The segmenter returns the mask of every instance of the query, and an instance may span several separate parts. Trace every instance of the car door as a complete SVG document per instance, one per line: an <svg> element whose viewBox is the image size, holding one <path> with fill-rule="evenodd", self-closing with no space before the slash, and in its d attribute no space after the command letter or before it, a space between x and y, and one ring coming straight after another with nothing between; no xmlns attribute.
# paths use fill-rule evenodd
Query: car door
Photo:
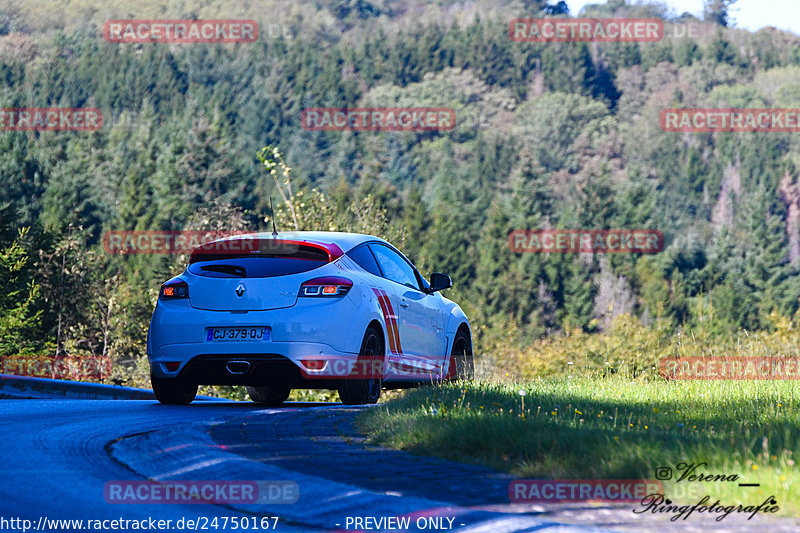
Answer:
<svg viewBox="0 0 800 533"><path fill-rule="evenodd" d="M444 321L439 300L435 295L427 294L421 290L419 277L413 265L401 254L385 244L371 243L369 246L385 278L389 280L397 305L395 312L397 316L397 345L401 347L400 354L405 363L423 373L429 372L433 374L440 372L444 362L444 354L446 341L444 333Z"/></svg>

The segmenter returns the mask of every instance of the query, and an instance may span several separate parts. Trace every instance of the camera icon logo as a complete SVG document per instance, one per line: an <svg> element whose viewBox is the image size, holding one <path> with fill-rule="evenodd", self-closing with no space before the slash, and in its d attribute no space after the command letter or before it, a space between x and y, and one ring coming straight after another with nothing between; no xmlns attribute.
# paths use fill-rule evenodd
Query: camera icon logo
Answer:
<svg viewBox="0 0 800 533"><path fill-rule="evenodd" d="M672 471L671 467L662 466L655 468L655 476L656 480L660 480L661 481L666 480L670 480L672 477Z"/></svg>

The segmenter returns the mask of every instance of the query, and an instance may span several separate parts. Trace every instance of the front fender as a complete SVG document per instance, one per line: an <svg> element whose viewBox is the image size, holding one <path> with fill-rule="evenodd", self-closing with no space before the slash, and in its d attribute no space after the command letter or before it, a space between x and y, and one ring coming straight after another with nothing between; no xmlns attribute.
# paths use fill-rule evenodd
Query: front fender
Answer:
<svg viewBox="0 0 800 533"><path fill-rule="evenodd" d="M462 309L456 304L452 302L448 302L450 306L449 312L446 317L446 333L448 341L447 353L450 353L456 333L463 324L467 328L470 339L472 341L471 327L468 319Z"/></svg>

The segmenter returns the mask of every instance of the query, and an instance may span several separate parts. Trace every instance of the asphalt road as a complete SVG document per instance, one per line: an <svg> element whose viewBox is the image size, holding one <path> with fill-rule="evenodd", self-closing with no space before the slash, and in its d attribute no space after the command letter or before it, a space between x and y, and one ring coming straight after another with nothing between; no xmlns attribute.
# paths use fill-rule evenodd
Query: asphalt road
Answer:
<svg viewBox="0 0 800 533"><path fill-rule="evenodd" d="M226 403L202 404L183 409L160 406L154 402L140 401L54 400L0 400L0 517L29 519L38 527L41 516L50 519L147 519L151 517L178 520L182 518L219 515L243 516L244 513L197 504L108 504L104 498L104 486L107 481L142 479L111 457L107 449L109 443L127 435L149 431L173 424L182 425L215 417L234 417L255 409L247 404ZM0 519L0 531L22 531ZM73 530L77 529L54 527L44 531Z"/></svg>
<svg viewBox="0 0 800 533"><path fill-rule="evenodd" d="M114 519L143 520L145 531L149 520L171 520L169 531L403 531L399 523L386 521L386 517L408 517L411 530L477 532L530 531L753 531L761 527L755 523L670 523L666 517L635 519L629 506L548 505L510 504L508 497L509 476L487 469L368 446L352 424L359 409L335 404L290 404L280 409L267 409L248 402L199 402L185 407L160 405L152 401L54 400L0 400L0 532L22 531L26 524L32 531L114 531ZM260 502L174 503L109 503L107 484L149 481L255 480L296 490ZM771 531L797 531L797 521L769 524ZM50 524L50 520L84 520L82 525ZM125 531L137 530L130 521Z"/></svg>

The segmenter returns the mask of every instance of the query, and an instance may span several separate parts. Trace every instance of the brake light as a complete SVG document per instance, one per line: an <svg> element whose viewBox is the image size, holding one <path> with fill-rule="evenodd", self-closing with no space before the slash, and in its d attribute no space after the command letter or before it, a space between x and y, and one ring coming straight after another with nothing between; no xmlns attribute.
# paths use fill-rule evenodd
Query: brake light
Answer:
<svg viewBox="0 0 800 533"><path fill-rule="evenodd" d="M184 281L176 281L174 282L168 282L162 285L159 297L161 299L184 299L189 297L188 284Z"/></svg>
<svg viewBox="0 0 800 533"><path fill-rule="evenodd" d="M302 284L300 290L299 295L303 297L332 297L343 296L351 289L353 284L351 280L342 277L334 276L328 276L324 277L316 278L307 281Z"/></svg>
<svg viewBox="0 0 800 533"><path fill-rule="evenodd" d="M327 361L323 360L301 360L301 362L307 369L312 370L322 370L325 366Z"/></svg>

